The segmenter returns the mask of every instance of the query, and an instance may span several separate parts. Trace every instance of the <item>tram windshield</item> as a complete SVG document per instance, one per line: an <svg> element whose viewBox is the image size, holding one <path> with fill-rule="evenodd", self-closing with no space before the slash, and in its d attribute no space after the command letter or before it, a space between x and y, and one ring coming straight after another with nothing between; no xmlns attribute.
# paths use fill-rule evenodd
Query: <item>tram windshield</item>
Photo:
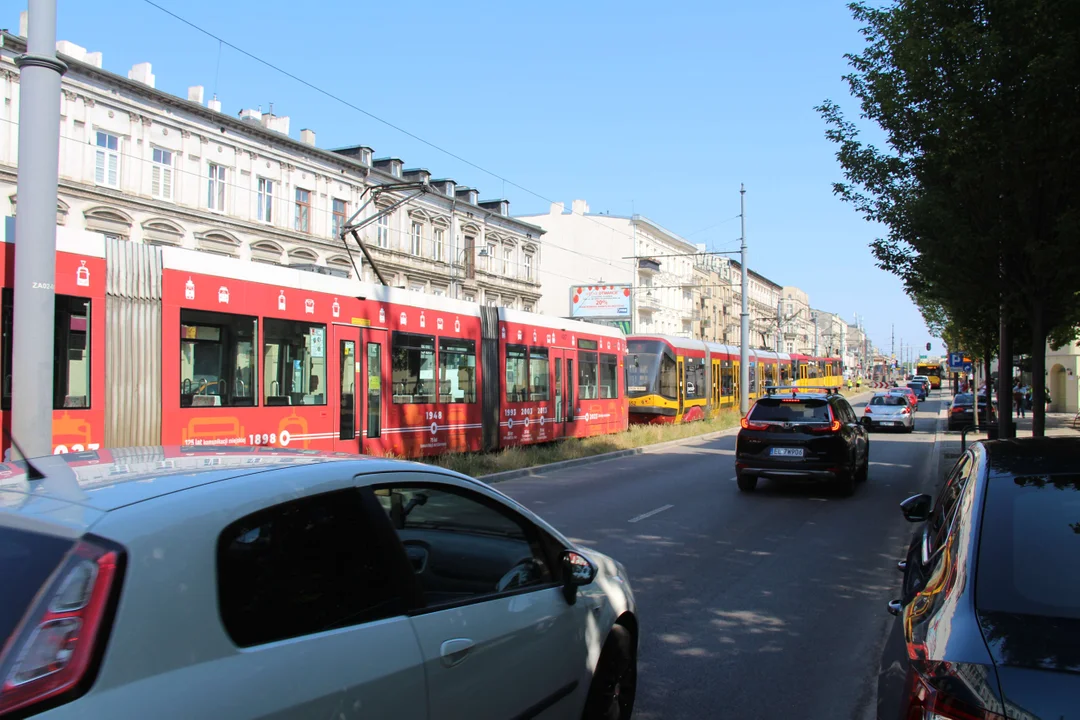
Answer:
<svg viewBox="0 0 1080 720"><path fill-rule="evenodd" d="M670 349L658 341L648 341L632 340L627 343L626 372L627 395L632 398L650 395L659 395L672 400L677 399L676 360Z"/></svg>

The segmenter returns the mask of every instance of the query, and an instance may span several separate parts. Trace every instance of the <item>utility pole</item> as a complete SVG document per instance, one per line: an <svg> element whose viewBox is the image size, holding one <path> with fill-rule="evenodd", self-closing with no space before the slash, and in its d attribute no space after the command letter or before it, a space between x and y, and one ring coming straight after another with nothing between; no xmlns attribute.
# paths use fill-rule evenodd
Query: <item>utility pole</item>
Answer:
<svg viewBox="0 0 1080 720"><path fill-rule="evenodd" d="M745 184L740 184L740 193L741 245L740 249L742 301L741 306L740 359L740 411L744 416L749 410L749 310L748 301L749 283L747 259L747 250L745 226Z"/></svg>
<svg viewBox="0 0 1080 720"><path fill-rule="evenodd" d="M891 323L890 340L891 344L890 351L890 358L894 364L894 368L891 368L892 372L891 374L895 375L895 367L899 365L896 355L895 338L895 325Z"/></svg>
<svg viewBox="0 0 1080 720"><path fill-rule="evenodd" d="M12 435L30 457L50 455L52 450L53 365L54 361L56 209L57 210L61 79L68 66L56 58L56 0L28 0L27 52L14 59L20 73L19 143L18 148L15 277L13 302L12 415Z"/></svg>

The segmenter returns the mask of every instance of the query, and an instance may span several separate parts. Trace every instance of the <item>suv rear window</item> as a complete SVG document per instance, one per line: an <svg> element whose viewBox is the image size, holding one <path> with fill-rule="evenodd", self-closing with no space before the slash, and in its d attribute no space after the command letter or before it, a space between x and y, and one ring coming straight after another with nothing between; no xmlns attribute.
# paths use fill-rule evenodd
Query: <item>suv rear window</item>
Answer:
<svg viewBox="0 0 1080 720"><path fill-rule="evenodd" d="M976 580L976 602L978 610L1080 619L1080 555L1076 548L1080 531L1080 474L994 478L987 483Z"/></svg>
<svg viewBox="0 0 1080 720"><path fill-rule="evenodd" d="M749 415L749 419L762 422L828 422L830 419L827 400L812 398L764 398L757 401Z"/></svg>
<svg viewBox="0 0 1080 720"><path fill-rule="evenodd" d="M23 530L0 526L0 576L3 580L3 590L0 594L0 649L5 645L27 611L34 598L74 544L73 540Z"/></svg>

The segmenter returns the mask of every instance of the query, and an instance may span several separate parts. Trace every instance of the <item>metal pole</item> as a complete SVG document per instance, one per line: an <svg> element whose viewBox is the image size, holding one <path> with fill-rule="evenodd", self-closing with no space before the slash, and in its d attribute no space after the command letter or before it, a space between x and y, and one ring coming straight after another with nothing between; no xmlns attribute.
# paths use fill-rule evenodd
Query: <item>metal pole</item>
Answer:
<svg viewBox="0 0 1080 720"><path fill-rule="evenodd" d="M15 272L13 316L12 403L12 434L31 458L52 453L53 366L54 360L56 212L57 208L61 77L68 67L56 58L56 0L29 0L27 53L14 59L20 70Z"/></svg>
<svg viewBox="0 0 1080 720"><path fill-rule="evenodd" d="M745 186L741 184L740 193L741 245L740 249L742 301L741 308L740 358L740 411L744 416L749 410L749 308L748 304L749 282L747 259L747 249L745 227Z"/></svg>
<svg viewBox="0 0 1080 720"><path fill-rule="evenodd" d="M781 349L781 336L783 329L782 327L783 323L783 301L782 298L778 300L777 309L777 331L775 339L775 350L778 354Z"/></svg>

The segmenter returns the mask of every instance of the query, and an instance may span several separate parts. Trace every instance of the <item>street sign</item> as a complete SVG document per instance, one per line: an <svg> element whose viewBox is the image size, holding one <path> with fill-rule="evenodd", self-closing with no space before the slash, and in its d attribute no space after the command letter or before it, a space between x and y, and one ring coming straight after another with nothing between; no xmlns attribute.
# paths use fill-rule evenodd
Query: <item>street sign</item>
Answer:
<svg viewBox="0 0 1080 720"><path fill-rule="evenodd" d="M970 375L973 367L971 362L969 361L962 365L961 371L966 374Z"/></svg>
<svg viewBox="0 0 1080 720"><path fill-rule="evenodd" d="M966 353L960 352L950 352L948 360L949 370L953 372L970 372L971 359Z"/></svg>

